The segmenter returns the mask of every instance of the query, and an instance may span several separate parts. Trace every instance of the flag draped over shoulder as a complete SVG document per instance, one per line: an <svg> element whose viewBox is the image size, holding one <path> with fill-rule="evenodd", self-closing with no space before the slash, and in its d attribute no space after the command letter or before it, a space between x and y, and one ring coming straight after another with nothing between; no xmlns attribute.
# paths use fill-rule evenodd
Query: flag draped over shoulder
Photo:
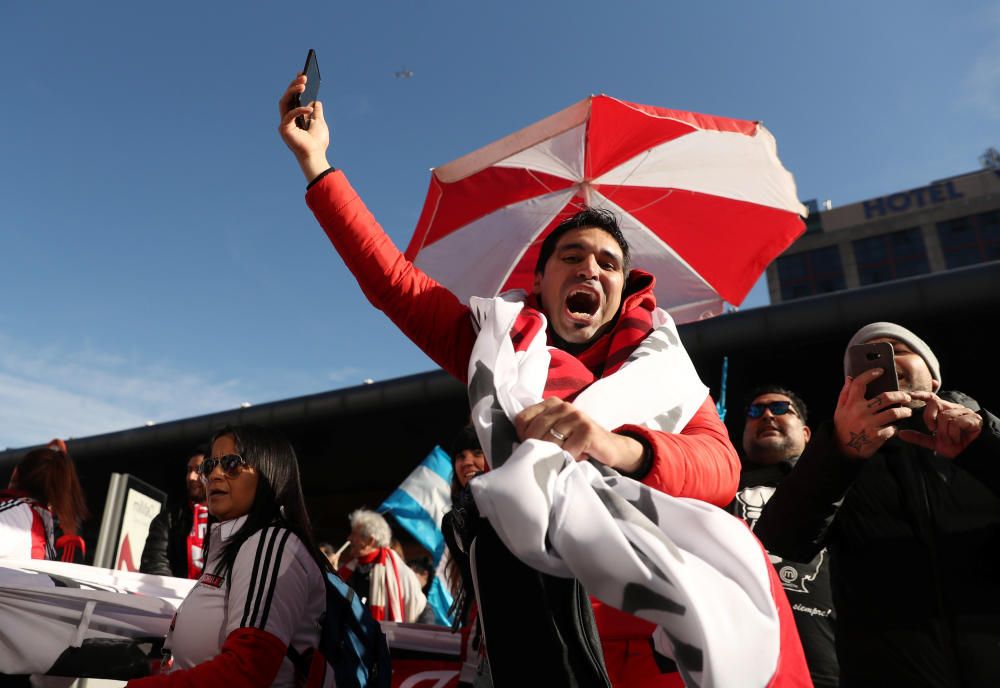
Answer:
<svg viewBox="0 0 1000 688"><path fill-rule="evenodd" d="M797 636L786 646L772 581L773 570L763 549L743 523L720 509L699 500L669 496L593 461L577 461L553 441L532 439L519 444L512 421L521 410L541 401L547 389L551 358L563 353L546 347L544 314L528 312L520 321L524 304L515 293L502 298L469 301L479 333L469 363L469 391L473 423L492 469L469 484L478 507L508 549L523 562L548 575L577 578L588 592L606 604L657 624L653 644L659 653L674 660L687 686L790 686L806 670ZM668 314L658 309L652 313L652 330L630 353L618 369L591 384L573 399L574 405L608 430L635 422L668 433L680 432L708 396ZM516 325L535 319L540 323L530 337L511 337ZM793 676L774 684L785 649Z"/></svg>
<svg viewBox="0 0 1000 688"><path fill-rule="evenodd" d="M453 472L451 459L443 449L436 445L427 456L377 509L381 513L390 515L416 539L418 543L431 553L433 565L438 572L427 595L428 601L434 611L436 620L439 624L450 625L447 611L453 601L451 595L442 583L441 571L446 549L441 529L442 518L451 507L450 488Z"/></svg>

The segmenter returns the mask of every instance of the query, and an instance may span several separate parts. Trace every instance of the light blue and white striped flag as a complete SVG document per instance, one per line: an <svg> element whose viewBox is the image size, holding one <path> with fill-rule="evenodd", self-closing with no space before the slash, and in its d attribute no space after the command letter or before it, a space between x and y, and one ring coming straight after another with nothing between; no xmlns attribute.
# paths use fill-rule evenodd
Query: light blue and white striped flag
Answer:
<svg viewBox="0 0 1000 688"><path fill-rule="evenodd" d="M426 549L431 553L434 567L440 572L442 559L446 548L441 529L443 515L451 508L450 491L453 469L451 459L443 449L436 446L428 455L377 509L380 513L392 515L396 522L405 529ZM451 625L446 612L453 601L451 595L442 583L441 575L436 575L428 596L428 602L434 610L437 621L443 625Z"/></svg>

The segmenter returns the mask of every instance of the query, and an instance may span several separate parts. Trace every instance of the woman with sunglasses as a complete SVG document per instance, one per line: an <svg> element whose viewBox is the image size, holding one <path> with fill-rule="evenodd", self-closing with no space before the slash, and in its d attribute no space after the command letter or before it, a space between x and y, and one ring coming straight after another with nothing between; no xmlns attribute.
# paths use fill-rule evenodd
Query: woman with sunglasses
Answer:
<svg viewBox="0 0 1000 688"><path fill-rule="evenodd" d="M83 541L76 533L81 521L88 517L83 491L73 462L63 441L56 439L45 447L29 451L14 468L7 490L0 491L0 558L29 559L44 559L82 562ZM60 528L63 534L57 541L55 533Z"/></svg>
<svg viewBox="0 0 1000 688"><path fill-rule="evenodd" d="M326 607L324 575L331 568L316 546L302 492L294 449L282 436L259 426L223 427L213 438L210 458L205 459L200 468L206 487L208 509L211 517L204 573L178 610L164 644L170 655L162 674L129 682L134 687L255 686L296 686L295 669L288 655L301 655L319 644L320 621Z"/></svg>

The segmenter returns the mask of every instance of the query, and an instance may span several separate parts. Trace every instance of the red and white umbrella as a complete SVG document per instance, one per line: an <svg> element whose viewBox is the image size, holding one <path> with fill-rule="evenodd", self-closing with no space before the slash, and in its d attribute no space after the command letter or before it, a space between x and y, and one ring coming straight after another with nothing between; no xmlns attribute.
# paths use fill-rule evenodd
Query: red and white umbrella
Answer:
<svg viewBox="0 0 1000 688"><path fill-rule="evenodd" d="M614 210L632 250L632 265L657 276L657 301L680 323L721 313L724 301L738 306L769 263L803 232L806 210L798 200L793 177L779 162L774 137L759 123L635 104L598 94L433 171L424 207L406 256L465 301L472 296L491 296L511 288L531 289L535 261L542 240L554 226L586 205Z"/></svg>

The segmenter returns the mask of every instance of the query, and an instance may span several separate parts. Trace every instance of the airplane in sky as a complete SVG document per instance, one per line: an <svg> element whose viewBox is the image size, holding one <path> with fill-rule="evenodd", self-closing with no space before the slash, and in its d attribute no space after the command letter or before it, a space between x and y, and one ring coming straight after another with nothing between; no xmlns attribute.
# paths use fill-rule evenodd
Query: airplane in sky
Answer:
<svg viewBox="0 0 1000 688"><path fill-rule="evenodd" d="M396 79L409 79L414 76L414 72L411 70L405 69L405 67L393 73Z"/></svg>

